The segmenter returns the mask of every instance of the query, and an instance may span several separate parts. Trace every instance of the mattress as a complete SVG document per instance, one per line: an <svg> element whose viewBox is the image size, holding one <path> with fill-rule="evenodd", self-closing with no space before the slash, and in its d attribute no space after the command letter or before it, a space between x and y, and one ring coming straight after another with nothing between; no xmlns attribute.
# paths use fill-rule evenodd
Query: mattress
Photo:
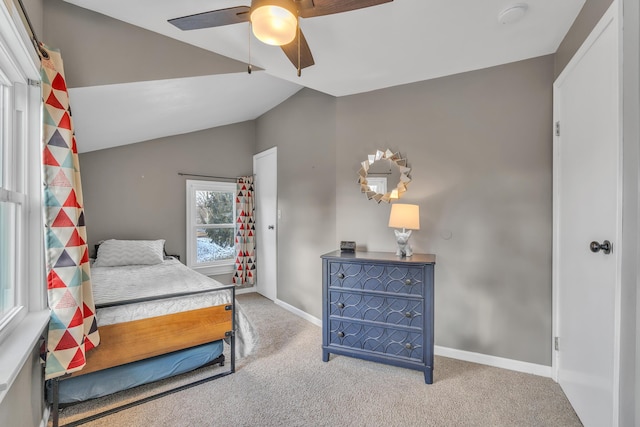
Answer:
<svg viewBox="0 0 640 427"><path fill-rule="evenodd" d="M108 395L116 392L188 372L204 365L216 359L223 351L222 341L217 341L180 351L91 373L59 382L59 402L63 404L75 403ZM49 387L52 382L48 382Z"/></svg>
<svg viewBox="0 0 640 427"><path fill-rule="evenodd" d="M154 265L140 265L109 267L91 267L91 274L98 327L102 326L153 317L200 308L224 304L231 302L231 291L227 290L200 293L204 291L212 291L225 285L217 281L188 268L175 258L169 257L163 263ZM236 353L238 357L244 357L251 353L257 341L255 329L243 311L241 306L236 302ZM184 295L193 292L199 292L192 295ZM168 297L161 299L157 297Z"/></svg>

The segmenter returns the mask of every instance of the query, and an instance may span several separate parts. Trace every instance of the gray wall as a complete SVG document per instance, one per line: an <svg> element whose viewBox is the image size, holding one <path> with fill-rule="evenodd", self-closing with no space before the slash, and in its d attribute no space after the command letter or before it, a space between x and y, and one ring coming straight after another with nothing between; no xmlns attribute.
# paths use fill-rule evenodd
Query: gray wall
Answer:
<svg viewBox="0 0 640 427"><path fill-rule="evenodd" d="M552 145L551 131L552 106L553 56L539 58L442 78L338 99L337 118L337 239L355 240L359 246L370 250L395 251L394 232L387 227L390 206L367 200L356 183L359 164L377 149L391 149L405 155L412 170L409 190L399 202L420 204L421 227L411 238L415 252L436 253L436 284L435 337L436 345L550 366L551 307Z"/></svg>
<svg viewBox="0 0 640 427"><path fill-rule="evenodd" d="M44 411L43 392L43 375L42 368L39 362L39 348L36 347L19 373L10 389L0 403L0 426L13 427L21 427L38 426L42 420Z"/></svg>
<svg viewBox="0 0 640 427"><path fill-rule="evenodd" d="M255 123L251 121L197 132L80 154L80 159L88 240L91 251L96 242L108 238L131 239L166 239L166 249L168 253L180 255L182 260L186 260L185 224L186 218L186 179L200 179L204 178L179 176L178 172L229 177L235 177L252 173L252 156L255 151Z"/></svg>
<svg viewBox="0 0 640 427"><path fill-rule="evenodd" d="M551 158L550 149L552 58L547 57L431 81L337 99L307 89L256 120L255 148L235 157L250 163L252 153L277 145L279 150L279 207L282 212L278 232L279 299L320 318L320 254L337 247L339 240L356 240L363 249L394 250L393 233L386 226L389 206L367 201L355 183L359 162L376 148L390 148L406 155L415 173L406 201L422 204L423 228L412 239L417 250L438 253L438 302L448 308L438 310L436 340L439 345L544 364L550 364L550 242ZM168 238L168 251L184 254L184 185L174 173L193 164L191 155L181 154L183 136L165 139L161 149L154 141L81 155L87 222L91 244L103 238ZM78 72L77 85L90 84L83 77L96 72L103 83L141 78L156 65L157 57L138 54L148 51L147 32L55 0L47 4L47 37L65 52L65 67ZM99 69L85 69L92 61L91 47L107 41L106 52L122 44L110 28L127 34L127 40L141 40L141 44L125 43L139 49L127 53L127 58L139 56L140 63L130 63L125 77L106 67L102 76ZM124 204L132 214L111 215L109 209ZM124 201L114 194L113 187L131 189ZM240 167L218 175L247 173ZM454 233L450 241L439 237L449 232Z"/></svg>
<svg viewBox="0 0 640 427"><path fill-rule="evenodd" d="M321 273L319 255L337 248L339 240L355 240L362 249L395 251L393 232L386 227L390 205L378 205L360 193L356 180L360 162L377 149L390 148L406 156L413 170L411 188L402 201L421 204L422 228L412 238L416 251L437 253L437 282L436 341L438 345L542 364L550 365L551 286L550 282L551 212L551 91L553 76L552 55L512 64L338 99L305 89L255 121L255 145L244 132L218 135L224 128L194 134L82 154L81 163L90 243L106 238L168 238L167 251L184 254L184 182L175 173L186 170L232 176L249 171L252 153L278 146L278 207L282 213L278 229L278 298L314 316L321 317ZM210 148L220 155L220 141L230 150L246 162L244 169L222 161L223 173L215 162L193 163L210 157L201 154ZM126 206L117 216L114 207ZM233 144L237 137L246 144ZM452 232L451 240L440 237Z"/></svg>
<svg viewBox="0 0 640 427"><path fill-rule="evenodd" d="M65 2L61 0L47 0L44 4L44 12L46 16L43 41L50 46L60 49L63 56L67 86L71 88L98 85L165 79L246 71L246 64L231 59L158 34Z"/></svg>
<svg viewBox="0 0 640 427"><path fill-rule="evenodd" d="M308 89L304 89L256 120L257 152L276 146L278 150L278 208L283 215L278 221L278 277L277 298L316 317L321 318L321 270L320 255L337 248L336 233L336 137L335 133L336 113L336 98Z"/></svg>

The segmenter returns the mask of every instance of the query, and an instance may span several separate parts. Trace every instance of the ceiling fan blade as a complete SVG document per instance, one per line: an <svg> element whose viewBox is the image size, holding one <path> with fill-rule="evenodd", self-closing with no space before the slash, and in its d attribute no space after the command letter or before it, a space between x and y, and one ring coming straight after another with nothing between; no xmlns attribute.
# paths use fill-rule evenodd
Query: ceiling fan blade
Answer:
<svg viewBox="0 0 640 427"><path fill-rule="evenodd" d="M211 11L172 19L167 21L182 30L190 30L208 28L240 23L249 21L249 15L250 7L244 6L235 7Z"/></svg>
<svg viewBox="0 0 640 427"><path fill-rule="evenodd" d="M301 41L300 48L300 70L315 64L310 48L302 31L300 31L300 36ZM293 65L298 68L298 36L290 43L286 45L282 45L281 47L284 52Z"/></svg>
<svg viewBox="0 0 640 427"><path fill-rule="evenodd" d="M392 0L297 0L296 3L298 7L300 17L305 18L321 16L338 13L370 7L394 1Z"/></svg>

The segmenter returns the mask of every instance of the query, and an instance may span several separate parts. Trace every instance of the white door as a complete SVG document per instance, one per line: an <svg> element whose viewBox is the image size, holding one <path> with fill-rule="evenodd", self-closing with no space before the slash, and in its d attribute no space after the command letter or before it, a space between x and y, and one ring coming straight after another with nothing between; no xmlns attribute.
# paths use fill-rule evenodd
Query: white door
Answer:
<svg viewBox="0 0 640 427"><path fill-rule="evenodd" d="M253 166L255 187L256 240L256 263L257 277L256 282L257 291L268 299L275 300L277 296L277 146L253 156Z"/></svg>
<svg viewBox="0 0 640 427"><path fill-rule="evenodd" d="M559 128L554 139L554 299L555 309L554 330L558 340L558 349L555 353L554 372L559 383L585 426L617 426L618 413L619 337L620 255L621 231L621 161L619 63L619 33L616 1L611 7L556 82L554 86L554 121ZM607 254L605 241L611 242L612 250Z"/></svg>

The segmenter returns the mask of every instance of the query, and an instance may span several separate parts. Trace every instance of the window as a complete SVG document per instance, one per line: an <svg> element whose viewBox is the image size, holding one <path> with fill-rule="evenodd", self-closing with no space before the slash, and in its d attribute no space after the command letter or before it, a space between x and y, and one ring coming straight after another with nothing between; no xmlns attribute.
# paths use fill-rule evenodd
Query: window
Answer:
<svg viewBox="0 0 640 427"><path fill-rule="evenodd" d="M20 83L11 81L5 73L0 73L0 150L0 329L0 333L10 324L12 319L20 316L24 306L23 290L20 288L19 281L24 280L20 272L21 250L26 240L27 204L27 196L23 178L25 168L23 159L26 154L23 132L24 128L24 108L26 104L26 86Z"/></svg>
<svg viewBox="0 0 640 427"><path fill-rule="evenodd" d="M233 272L235 256L235 200L236 184L232 183L205 181L187 180L187 265L192 268L208 275L224 274Z"/></svg>
<svg viewBox="0 0 640 427"><path fill-rule="evenodd" d="M10 91L7 85L6 79L1 79L0 84L0 128L2 132L0 136L0 255L0 325L4 324L16 306L15 293L15 263L12 251L15 244L15 204L8 201L14 193L6 189L4 160L9 147L8 126L11 121L9 116L10 106L8 100Z"/></svg>
<svg viewBox="0 0 640 427"><path fill-rule="evenodd" d="M41 91L37 84L39 80L39 61L19 18L12 16L5 2L0 2L0 265L0 367L0 400L2 399L34 347L50 315L46 308L43 247L41 165L40 157L41 131Z"/></svg>

